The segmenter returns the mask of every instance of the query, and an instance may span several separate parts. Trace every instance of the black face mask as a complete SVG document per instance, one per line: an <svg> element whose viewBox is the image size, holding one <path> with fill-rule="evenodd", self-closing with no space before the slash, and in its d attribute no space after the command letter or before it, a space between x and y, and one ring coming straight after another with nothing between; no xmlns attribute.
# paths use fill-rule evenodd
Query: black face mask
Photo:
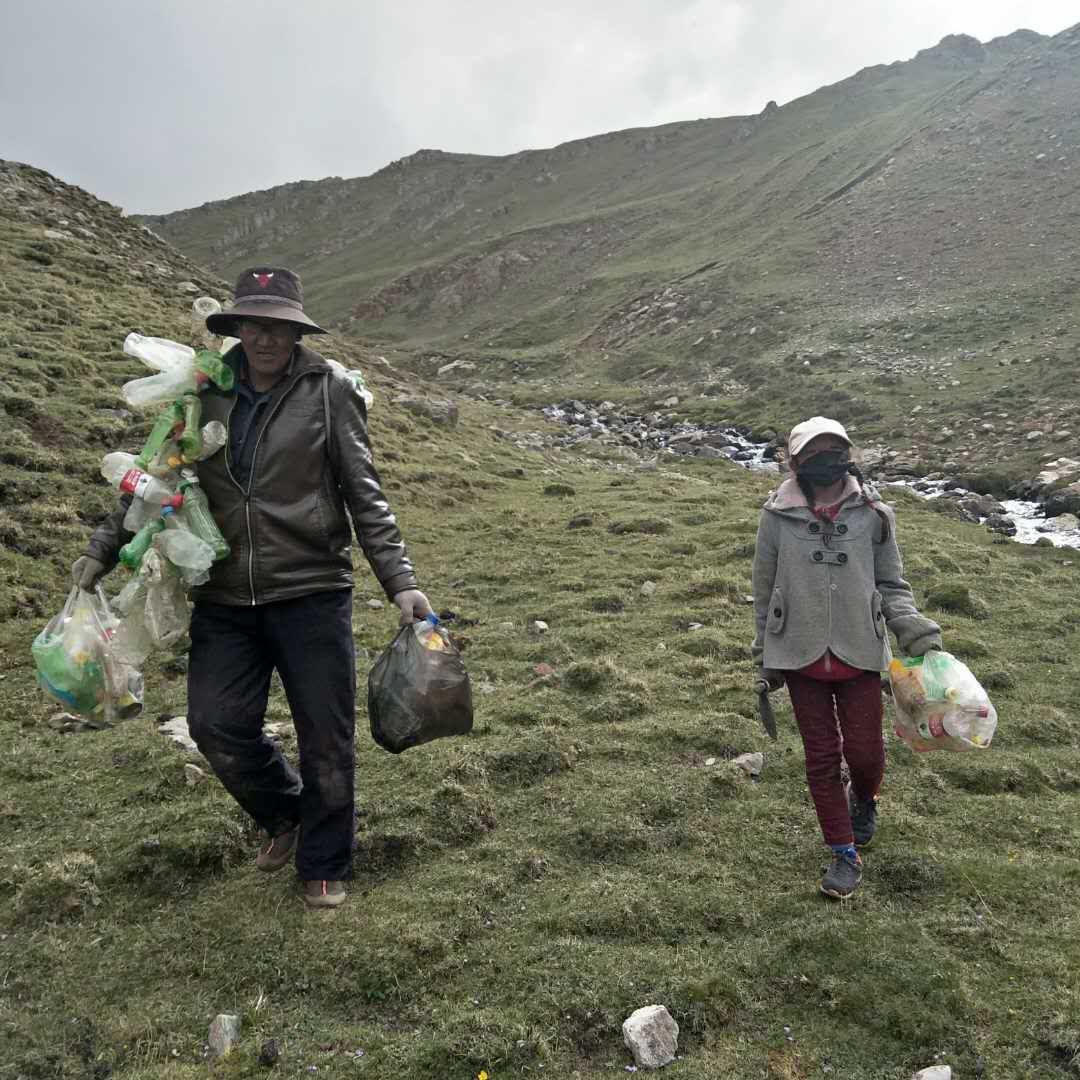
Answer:
<svg viewBox="0 0 1080 1080"><path fill-rule="evenodd" d="M816 487L829 487L845 477L849 473L850 457L847 450L830 450L819 453L797 469L799 477L807 480Z"/></svg>

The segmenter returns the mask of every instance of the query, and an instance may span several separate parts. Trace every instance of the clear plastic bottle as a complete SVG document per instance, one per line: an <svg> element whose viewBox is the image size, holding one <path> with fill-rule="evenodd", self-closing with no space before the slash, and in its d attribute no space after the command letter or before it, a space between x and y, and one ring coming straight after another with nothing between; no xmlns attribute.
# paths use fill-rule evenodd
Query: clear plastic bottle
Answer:
<svg viewBox="0 0 1080 1080"><path fill-rule="evenodd" d="M179 514L171 507L163 507L161 513L165 530L157 535L156 545L165 556L181 573L189 585L200 584L208 578L208 572L214 560L214 552L210 545L190 530L185 523L183 513Z"/></svg>
<svg viewBox="0 0 1080 1080"><path fill-rule="evenodd" d="M413 624L414 633L422 646L429 651L444 651L448 644L444 631L440 628L438 616L430 612L424 619L417 621Z"/></svg>
<svg viewBox="0 0 1080 1080"><path fill-rule="evenodd" d="M996 728L997 716L993 704L986 703L973 705L950 704L942 719L942 726L945 734L980 747L989 745Z"/></svg>
<svg viewBox="0 0 1080 1080"><path fill-rule="evenodd" d="M129 493L146 502L159 505L169 504L175 506L182 502L182 497L164 482L139 468L133 455L122 452L112 452L104 456L100 474L121 493Z"/></svg>

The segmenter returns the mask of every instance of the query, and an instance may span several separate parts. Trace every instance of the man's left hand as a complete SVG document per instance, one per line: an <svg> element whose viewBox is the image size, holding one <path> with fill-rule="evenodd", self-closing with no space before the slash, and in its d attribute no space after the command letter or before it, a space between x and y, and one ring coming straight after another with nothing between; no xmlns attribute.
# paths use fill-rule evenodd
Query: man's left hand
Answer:
<svg viewBox="0 0 1080 1080"><path fill-rule="evenodd" d="M433 610L425 594L418 590L413 589L400 592L393 597L393 601L398 607L401 613L399 623L403 626L422 620Z"/></svg>

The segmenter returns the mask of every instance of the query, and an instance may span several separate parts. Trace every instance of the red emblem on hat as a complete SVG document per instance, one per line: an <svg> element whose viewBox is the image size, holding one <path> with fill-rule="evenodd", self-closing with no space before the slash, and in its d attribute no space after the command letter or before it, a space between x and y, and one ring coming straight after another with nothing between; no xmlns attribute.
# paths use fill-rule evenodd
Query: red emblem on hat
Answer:
<svg viewBox="0 0 1080 1080"><path fill-rule="evenodd" d="M265 289L275 274L272 272L253 272L253 276L257 281L260 287Z"/></svg>

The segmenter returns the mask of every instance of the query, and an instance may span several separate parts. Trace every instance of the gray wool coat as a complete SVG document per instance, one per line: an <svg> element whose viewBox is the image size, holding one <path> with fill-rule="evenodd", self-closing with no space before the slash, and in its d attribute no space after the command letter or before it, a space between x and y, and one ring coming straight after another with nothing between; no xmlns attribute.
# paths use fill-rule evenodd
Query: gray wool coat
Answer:
<svg viewBox="0 0 1080 1080"><path fill-rule="evenodd" d="M849 477L836 521L824 523L814 515L794 478L788 477L764 504L758 530L753 575L756 632L752 647L754 661L765 673L799 670L819 659L827 650L850 666L867 671L883 671L891 657L887 631L894 633L901 653L918 656L941 643L940 626L918 613L910 586L904 577L892 510L879 501L872 486L861 487L854 477ZM885 514L889 523L888 536L882 539L884 528L878 510Z"/></svg>

